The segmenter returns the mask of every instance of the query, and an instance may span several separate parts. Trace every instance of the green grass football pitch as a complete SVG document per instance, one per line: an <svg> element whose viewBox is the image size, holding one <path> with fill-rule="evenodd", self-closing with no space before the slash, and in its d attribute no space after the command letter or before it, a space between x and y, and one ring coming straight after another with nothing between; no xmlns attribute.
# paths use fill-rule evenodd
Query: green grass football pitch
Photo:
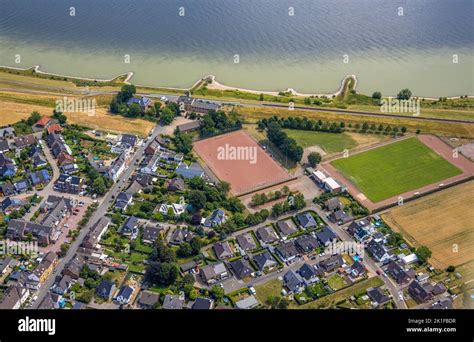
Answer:
<svg viewBox="0 0 474 342"><path fill-rule="evenodd" d="M463 172L415 138L405 140L345 158L335 160L331 164L341 172L344 176L361 190L369 200L375 203L385 199L462 173Z"/></svg>

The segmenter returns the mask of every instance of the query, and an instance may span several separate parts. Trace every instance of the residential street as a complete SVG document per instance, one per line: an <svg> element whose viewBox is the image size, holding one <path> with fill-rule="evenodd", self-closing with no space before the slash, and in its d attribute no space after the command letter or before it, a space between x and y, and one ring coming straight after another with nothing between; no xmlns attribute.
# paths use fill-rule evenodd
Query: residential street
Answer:
<svg viewBox="0 0 474 342"><path fill-rule="evenodd" d="M36 309L47 294L50 288L54 283L55 277L61 273L68 262L72 259L83 240L92 227L94 223L106 214L111 201L119 194L126 182L138 166L134 161L143 157L146 144L142 143L130 159L130 165L125 170L118 180L101 200L99 206L90 219L88 224L80 233L71 245L65 257L60 260L56 266L53 273L50 276L44 283L37 293L37 299L31 308ZM163 131L164 127L159 125L157 125L154 129L149 139L153 139Z"/></svg>

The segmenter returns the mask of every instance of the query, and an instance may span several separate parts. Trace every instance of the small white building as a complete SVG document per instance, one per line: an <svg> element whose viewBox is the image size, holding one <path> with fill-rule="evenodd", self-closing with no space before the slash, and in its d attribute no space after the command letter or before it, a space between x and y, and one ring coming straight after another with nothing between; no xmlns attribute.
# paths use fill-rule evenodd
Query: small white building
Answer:
<svg viewBox="0 0 474 342"><path fill-rule="evenodd" d="M418 262L418 258L417 258L416 254L413 253L406 256L402 254L403 255L399 255L399 258L402 263L402 264L407 265L417 262Z"/></svg>
<svg viewBox="0 0 474 342"><path fill-rule="evenodd" d="M332 178L330 177L328 177L324 179L324 188L328 191L334 193L338 193L342 191L342 189L341 185Z"/></svg>

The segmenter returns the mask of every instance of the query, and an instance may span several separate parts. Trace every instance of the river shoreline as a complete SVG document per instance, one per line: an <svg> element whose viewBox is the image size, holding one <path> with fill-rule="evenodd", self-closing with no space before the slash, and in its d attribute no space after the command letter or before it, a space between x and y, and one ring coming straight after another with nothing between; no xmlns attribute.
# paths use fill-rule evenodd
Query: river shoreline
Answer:
<svg viewBox="0 0 474 342"><path fill-rule="evenodd" d="M177 91L188 92L207 79L211 79L211 83L206 85L208 89L225 91L226 90L235 90L255 94L261 94L275 96L279 96L280 91L274 91L250 89L226 85L217 81L215 75L206 75L199 79L188 88L152 86L134 84L136 87L151 89L156 89L162 91L168 89L172 91ZM111 82L121 77L126 76L123 82L125 84L133 84L131 80L135 74L132 71L126 72L109 79L104 79L85 77L80 77L47 72L40 70L41 65L35 65L31 67L24 67L26 68L0 65L0 67L12 71L27 71L32 70L36 73L46 76L58 77L81 81L104 82ZM287 88L281 92L289 93L293 96L300 97L332 97L340 95L344 88L346 81L351 78L354 79L354 84L353 89L356 89L358 81L356 75L346 75L342 80L338 89L332 93L301 93L292 88ZM422 98L428 100L438 100L440 97L429 97L423 96ZM449 99L458 99L466 95L462 95L456 96L446 97ZM474 98L474 95L468 95L468 98Z"/></svg>

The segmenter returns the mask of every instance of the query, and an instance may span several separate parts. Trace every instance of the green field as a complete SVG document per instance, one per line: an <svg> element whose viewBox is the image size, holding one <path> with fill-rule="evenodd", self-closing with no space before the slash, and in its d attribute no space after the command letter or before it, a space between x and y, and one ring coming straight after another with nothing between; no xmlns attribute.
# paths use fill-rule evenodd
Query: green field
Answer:
<svg viewBox="0 0 474 342"><path fill-rule="evenodd" d="M298 144L304 148L317 145L319 146L328 153L342 152L343 150L347 149L349 150L357 146L357 142L353 138L347 134L343 133L333 133L321 132L298 130L288 129L284 129L288 136L296 140Z"/></svg>
<svg viewBox="0 0 474 342"><path fill-rule="evenodd" d="M385 199L456 175L462 173L459 169L438 155L417 139L412 138L348 157L336 160L330 163L335 167L349 180L355 184L372 202L378 202Z"/></svg>

